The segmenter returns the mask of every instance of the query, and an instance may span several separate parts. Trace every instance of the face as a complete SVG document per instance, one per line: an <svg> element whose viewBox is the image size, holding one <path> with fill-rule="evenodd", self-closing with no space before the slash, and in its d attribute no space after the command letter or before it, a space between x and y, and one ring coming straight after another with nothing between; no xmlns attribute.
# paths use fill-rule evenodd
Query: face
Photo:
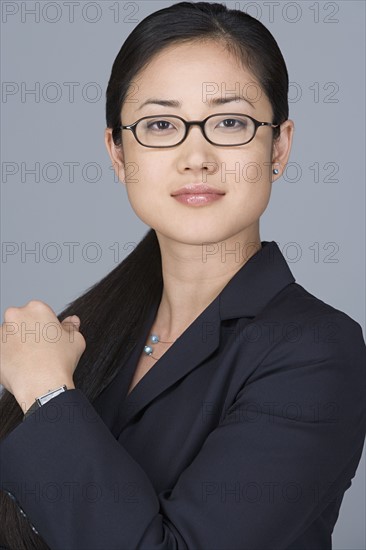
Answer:
<svg viewBox="0 0 366 550"><path fill-rule="evenodd" d="M170 148L147 148L138 143L130 130L122 130L122 146L115 148L111 136L111 129L106 129L106 145L117 173L126 186L130 205L141 220L156 231L159 240L170 240L193 245L210 242L220 242L240 235L241 240L252 242L258 240L259 219L269 201L273 176L272 171L274 167L284 167L290 151L293 125L290 120L282 125L281 138L273 147L273 129L268 126L259 127L253 141L245 145L225 147L216 146L206 141L198 126L191 127L185 142ZM143 116L166 114L178 115L187 120L201 120L214 113L246 113L259 121L273 122L273 115L271 105L254 76L238 64L234 57L218 44L210 42L197 44L193 43L170 46L153 58L145 69L134 79L120 115L123 125L131 124ZM171 195L181 187L193 183L203 183L218 189L224 194L216 201L195 205L180 202ZM180 107L169 107L156 104L141 105L149 98L180 101ZM209 104L210 100L216 98L232 99L234 94L245 98L240 101L232 101L219 105Z"/></svg>

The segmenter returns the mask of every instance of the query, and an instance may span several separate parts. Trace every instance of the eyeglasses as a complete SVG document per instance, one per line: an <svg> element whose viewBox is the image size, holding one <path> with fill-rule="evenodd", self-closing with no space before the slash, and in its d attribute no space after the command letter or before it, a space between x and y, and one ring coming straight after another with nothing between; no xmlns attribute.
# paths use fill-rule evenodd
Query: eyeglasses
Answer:
<svg viewBox="0 0 366 550"><path fill-rule="evenodd" d="M182 117L173 115L146 116L129 125L123 125L117 128L131 130L136 140L142 145L146 147L173 147L180 144L186 139L190 126L197 125L201 128L201 132L209 143L219 146L235 146L247 144L255 137L258 127L267 126L274 128L280 126L269 122L261 122L248 115L235 113L218 113L207 117L201 121L186 121Z"/></svg>

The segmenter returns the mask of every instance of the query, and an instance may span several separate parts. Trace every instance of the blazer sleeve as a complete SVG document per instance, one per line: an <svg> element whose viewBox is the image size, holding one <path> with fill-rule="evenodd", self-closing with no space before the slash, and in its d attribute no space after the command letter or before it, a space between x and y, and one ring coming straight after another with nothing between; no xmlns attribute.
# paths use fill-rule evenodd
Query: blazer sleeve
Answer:
<svg viewBox="0 0 366 550"><path fill-rule="evenodd" d="M31 416L13 430L1 443L2 461L2 488L12 494L31 522L52 550L99 550L103 548L110 550L229 549L283 550L297 539L333 500L349 486L361 456L366 430L365 394L365 346L360 325L345 315L336 318L335 338L315 337L311 323L305 324L300 339L290 332L274 346L264 359L238 389L236 397L222 414L219 425L208 436L195 458L182 473L171 490L157 494L143 469L113 436L84 394L78 389L68 391L54 398L59 406L56 416L51 401L42 407L44 413L34 422Z"/></svg>

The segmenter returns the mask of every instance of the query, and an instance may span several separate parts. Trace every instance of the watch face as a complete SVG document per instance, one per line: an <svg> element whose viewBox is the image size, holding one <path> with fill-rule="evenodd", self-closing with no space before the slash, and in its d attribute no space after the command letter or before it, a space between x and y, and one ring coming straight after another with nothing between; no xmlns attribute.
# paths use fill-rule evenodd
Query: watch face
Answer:
<svg viewBox="0 0 366 550"><path fill-rule="evenodd" d="M36 399L37 403L41 406L45 404L53 398L60 394L61 393L67 390L67 388L64 384L64 386L48 392L48 393L41 396Z"/></svg>

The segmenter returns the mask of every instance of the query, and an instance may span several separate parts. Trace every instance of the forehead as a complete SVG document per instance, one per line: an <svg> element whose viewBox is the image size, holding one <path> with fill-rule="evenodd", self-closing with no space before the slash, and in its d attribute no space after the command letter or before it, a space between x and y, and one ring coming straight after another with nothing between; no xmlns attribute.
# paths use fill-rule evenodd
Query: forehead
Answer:
<svg viewBox="0 0 366 550"><path fill-rule="evenodd" d="M208 41L209 42L177 44L167 47L152 58L144 69L133 79L122 111L127 115L128 113L143 116L152 112L164 112L164 106L156 105L142 105L148 99L153 98L178 100L180 105L175 106L175 110L183 115L196 109L197 114L210 107L210 100L218 97L231 98L235 96L240 96L252 103L252 110L259 106L261 101L268 102L255 76L246 68L221 44ZM249 104L242 102L237 102L238 106L251 108ZM230 102L227 106L233 106L236 102Z"/></svg>

